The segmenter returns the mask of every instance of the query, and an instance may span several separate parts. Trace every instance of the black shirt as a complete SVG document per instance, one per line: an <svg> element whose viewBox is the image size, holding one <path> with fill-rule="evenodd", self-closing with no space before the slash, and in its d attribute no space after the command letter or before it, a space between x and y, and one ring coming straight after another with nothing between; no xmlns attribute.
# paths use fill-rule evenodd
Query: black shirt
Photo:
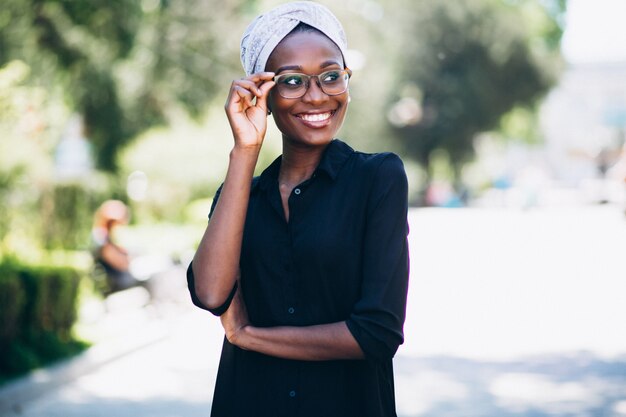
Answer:
<svg viewBox="0 0 626 417"><path fill-rule="evenodd" d="M332 140L312 177L294 188L289 198L289 223L285 220L278 184L281 157L277 158L260 176L253 179L243 238L240 264L242 292L251 323L259 327L316 325L344 321L366 356L365 360L303 361L282 359L240 349L224 340L211 413L213 417L335 417L396 416L392 358L402 342L409 268L407 233L407 180L401 160L393 153L369 154L357 152L339 140ZM218 315L227 309L233 294L221 308L208 310L195 295L193 272L188 268L188 283L193 303ZM219 195L219 189L211 208L212 213Z"/></svg>

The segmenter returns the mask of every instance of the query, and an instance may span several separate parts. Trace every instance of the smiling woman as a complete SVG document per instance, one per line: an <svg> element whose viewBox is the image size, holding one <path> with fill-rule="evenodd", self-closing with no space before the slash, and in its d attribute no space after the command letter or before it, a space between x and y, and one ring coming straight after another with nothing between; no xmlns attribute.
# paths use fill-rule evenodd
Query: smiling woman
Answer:
<svg viewBox="0 0 626 417"><path fill-rule="evenodd" d="M327 36L307 25L301 23L286 37L279 43L270 56L266 65L266 69L276 74L275 81L279 82L269 95L269 109L274 112L274 119L283 136L283 145L299 148L305 145L326 145L334 138L345 118L348 105L348 88L349 70L344 70L345 66L343 56L338 46ZM332 94L328 94L329 88L325 85L330 85ZM335 78L344 82L333 81L333 73Z"/></svg>
<svg viewBox="0 0 626 417"><path fill-rule="evenodd" d="M213 401L212 416L360 416L396 416L392 359L403 339L408 273L407 180L401 160L392 153L368 154L358 152L335 137L345 119L349 101L349 79L352 74L345 62L346 41L341 25L328 9L312 1L286 3L256 18L242 38L242 61L247 77L233 81L225 108L234 139L226 178L214 198L209 223L188 272L189 289L194 304L219 316L226 333ZM258 177L252 178L271 113L283 137L283 153Z"/></svg>

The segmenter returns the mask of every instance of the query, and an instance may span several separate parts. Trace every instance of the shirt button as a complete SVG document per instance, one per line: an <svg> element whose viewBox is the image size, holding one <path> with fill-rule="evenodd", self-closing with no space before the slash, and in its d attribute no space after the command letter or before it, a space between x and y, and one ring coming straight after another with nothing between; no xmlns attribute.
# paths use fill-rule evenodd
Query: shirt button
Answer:
<svg viewBox="0 0 626 417"><path fill-rule="evenodd" d="M293 314L295 311L296 310L292 307L290 307L289 309L288 307L288 312L289 314Z"/></svg>
<svg viewBox="0 0 626 417"><path fill-rule="evenodd" d="M295 194L298 195L302 192L301 191L299 188L296 188L294 191Z"/></svg>
<svg viewBox="0 0 626 417"><path fill-rule="evenodd" d="M296 392L292 390L292 391L289 392L289 396L292 398L294 398L296 396Z"/></svg>

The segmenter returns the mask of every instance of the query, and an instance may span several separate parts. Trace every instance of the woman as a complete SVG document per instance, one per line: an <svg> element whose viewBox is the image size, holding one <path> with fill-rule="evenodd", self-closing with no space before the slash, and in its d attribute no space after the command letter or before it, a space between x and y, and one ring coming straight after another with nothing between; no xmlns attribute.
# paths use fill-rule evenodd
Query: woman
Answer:
<svg viewBox="0 0 626 417"><path fill-rule="evenodd" d="M138 285L139 281L129 272L130 262L130 258L128 252L113 239L114 231L118 226L126 225L129 221L130 215L129 209L122 201L116 200L107 200L99 207L94 216L94 224L92 230L93 253L96 264L102 268L106 274L107 286L106 292L114 292L129 288Z"/></svg>
<svg viewBox="0 0 626 417"><path fill-rule="evenodd" d="M247 76L232 83L225 109L235 139L225 180L216 194L205 233L188 271L188 285L195 304L220 316L226 333L212 407L212 416L343 416L395 416L392 358L402 342L408 275L407 181L400 158L392 154L363 154L334 138L345 117L349 102L348 81L351 74L345 63L346 40L340 24L327 8L312 2L286 3L259 17L248 28L242 40L242 60ZM269 112L283 135L283 154L258 177L252 177L265 134Z"/></svg>

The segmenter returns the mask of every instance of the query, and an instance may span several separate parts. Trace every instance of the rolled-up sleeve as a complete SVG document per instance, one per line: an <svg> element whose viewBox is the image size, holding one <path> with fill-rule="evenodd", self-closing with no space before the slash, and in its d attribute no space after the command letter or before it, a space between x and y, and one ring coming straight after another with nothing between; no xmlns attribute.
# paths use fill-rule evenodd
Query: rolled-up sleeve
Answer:
<svg viewBox="0 0 626 417"><path fill-rule="evenodd" d="M189 264L187 271L187 282L188 288L193 304L200 308L208 311L217 316L222 315L228 308L236 292L237 284L236 284L223 304L215 308L210 308L203 304L197 295L195 285L195 278L192 266L193 262ZM217 190L212 202L209 214L209 220L210 220L220 195L223 184Z"/></svg>
<svg viewBox="0 0 626 417"><path fill-rule="evenodd" d="M363 245L363 273L361 294L346 324L368 359L375 360L384 360L392 358L404 340L403 329L406 311L406 301L409 271L408 230L407 216L408 208L408 184L402 161L395 154L386 154L379 166L368 199L366 230Z"/></svg>
<svg viewBox="0 0 626 417"><path fill-rule="evenodd" d="M210 308L205 305L198 297L195 288L195 279L192 267L192 263L191 262L187 269L187 280L188 288L190 293L191 299L194 305L202 309L206 310L210 312L216 316L219 316L226 312L236 293L237 287L237 282L231 292L223 304L215 308Z"/></svg>

